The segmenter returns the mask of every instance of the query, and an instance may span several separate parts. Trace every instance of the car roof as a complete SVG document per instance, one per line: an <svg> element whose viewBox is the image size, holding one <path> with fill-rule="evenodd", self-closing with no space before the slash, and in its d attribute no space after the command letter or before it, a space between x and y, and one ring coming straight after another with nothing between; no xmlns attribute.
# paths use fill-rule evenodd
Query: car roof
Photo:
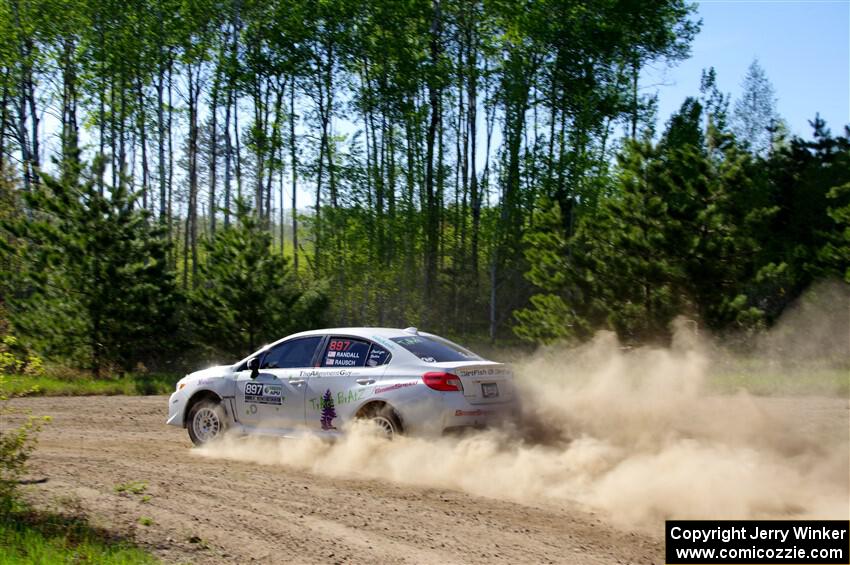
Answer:
<svg viewBox="0 0 850 565"><path fill-rule="evenodd" d="M439 337L434 334L427 332L420 332L416 327L409 327L404 329L383 327L370 327L345 327L327 328L304 331L288 335L264 346L233 365L235 367L261 352L265 351L283 342L294 338L316 336L335 335L357 337L372 340L379 343L384 340L415 335L427 337ZM398 354L411 360L419 360L414 354L403 347L393 353ZM385 341L383 345L389 345Z"/></svg>
<svg viewBox="0 0 850 565"><path fill-rule="evenodd" d="M388 338L415 335L417 332L415 328L401 329L397 328L377 327L339 327L337 328L328 328L305 331L289 335L282 339L315 335L338 334L356 336L367 338L376 337ZM421 335L428 335L424 331Z"/></svg>

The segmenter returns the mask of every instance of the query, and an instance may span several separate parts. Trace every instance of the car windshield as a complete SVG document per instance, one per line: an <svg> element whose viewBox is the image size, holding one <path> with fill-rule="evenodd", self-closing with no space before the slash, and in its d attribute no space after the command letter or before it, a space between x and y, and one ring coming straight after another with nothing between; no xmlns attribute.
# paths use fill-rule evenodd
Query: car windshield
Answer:
<svg viewBox="0 0 850 565"><path fill-rule="evenodd" d="M477 360L481 360L481 357L470 351L454 343L436 336L411 335L402 337L390 338L395 342L402 346L415 355L421 360L428 363L460 361Z"/></svg>

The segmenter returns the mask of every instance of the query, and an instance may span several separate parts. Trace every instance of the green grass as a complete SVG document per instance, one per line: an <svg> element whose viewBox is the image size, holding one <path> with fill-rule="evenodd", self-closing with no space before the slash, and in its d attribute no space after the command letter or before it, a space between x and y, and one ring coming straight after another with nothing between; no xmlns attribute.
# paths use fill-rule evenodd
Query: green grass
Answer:
<svg viewBox="0 0 850 565"><path fill-rule="evenodd" d="M850 395L850 370L830 368L788 369L760 368L740 366L726 368L710 375L708 381L709 388L719 393L732 393L743 389L753 394L762 396L779 395L787 395L800 396L804 395L845 396Z"/></svg>
<svg viewBox="0 0 850 565"><path fill-rule="evenodd" d="M114 489L116 493L121 493L125 492L133 494L140 494L144 493L147 488L147 483L140 481L131 482L115 485Z"/></svg>
<svg viewBox="0 0 850 565"><path fill-rule="evenodd" d="M0 554L0 565L13 564L91 564L118 565L155 564L159 562L155 557L135 546L125 538L91 525L83 518L38 512L23 508L0 512L0 547L4 548Z"/></svg>
<svg viewBox="0 0 850 565"><path fill-rule="evenodd" d="M9 376L6 385L6 392L13 396L75 396L98 395L159 395L173 392L179 376L172 374L128 374L118 377L104 377L96 379L87 374L67 373L61 375L49 373L43 376Z"/></svg>

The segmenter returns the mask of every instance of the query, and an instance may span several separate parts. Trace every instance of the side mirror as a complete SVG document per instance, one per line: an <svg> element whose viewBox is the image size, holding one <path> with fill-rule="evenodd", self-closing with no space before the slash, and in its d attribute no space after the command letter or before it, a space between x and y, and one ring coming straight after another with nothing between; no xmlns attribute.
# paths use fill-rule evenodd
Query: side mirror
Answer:
<svg viewBox="0 0 850 565"><path fill-rule="evenodd" d="M248 361L247 367L251 372L251 378L256 379L259 373L259 358L255 357Z"/></svg>

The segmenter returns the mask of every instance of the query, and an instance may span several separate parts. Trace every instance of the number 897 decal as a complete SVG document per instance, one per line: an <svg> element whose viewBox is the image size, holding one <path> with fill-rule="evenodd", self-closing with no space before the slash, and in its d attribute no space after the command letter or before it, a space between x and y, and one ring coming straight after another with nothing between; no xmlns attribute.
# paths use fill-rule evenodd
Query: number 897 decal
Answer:
<svg viewBox="0 0 850 565"><path fill-rule="evenodd" d="M249 382L245 384L245 402L251 402L263 404L270 404L281 405L284 398L282 395L282 385L273 385Z"/></svg>

